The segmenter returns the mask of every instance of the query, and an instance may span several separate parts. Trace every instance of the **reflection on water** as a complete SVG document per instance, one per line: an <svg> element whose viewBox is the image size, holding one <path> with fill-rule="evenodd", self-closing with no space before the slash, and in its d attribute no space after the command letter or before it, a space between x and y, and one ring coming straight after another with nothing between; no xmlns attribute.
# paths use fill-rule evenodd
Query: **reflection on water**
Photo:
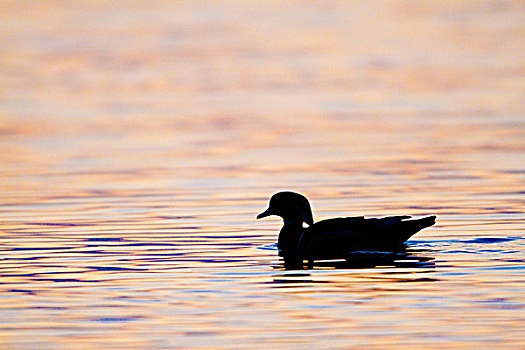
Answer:
<svg viewBox="0 0 525 350"><path fill-rule="evenodd" d="M489 348L522 349L525 345L522 329L525 318L525 278L523 180L525 159L524 58L525 10L520 2L490 1L445 3L423 2L273 3L98 2L89 4L5 1L0 4L0 92L0 348L16 349L287 348ZM281 221L256 222L254 218L270 193L285 189L304 192L311 200L317 220L335 216L438 215L437 225L412 237L405 252L358 252L348 261L319 262L310 270L286 271L274 248Z"/></svg>
<svg viewBox="0 0 525 350"><path fill-rule="evenodd" d="M392 267L426 267L434 265L427 263L434 258L428 257L420 256L404 251L354 251L349 253L345 259L337 259L316 261L311 265L308 266L309 269L318 268L352 269L367 268L372 268L381 266ZM289 270L294 270L306 268L302 263L298 265L296 261L287 262L285 257L282 266L282 267Z"/></svg>

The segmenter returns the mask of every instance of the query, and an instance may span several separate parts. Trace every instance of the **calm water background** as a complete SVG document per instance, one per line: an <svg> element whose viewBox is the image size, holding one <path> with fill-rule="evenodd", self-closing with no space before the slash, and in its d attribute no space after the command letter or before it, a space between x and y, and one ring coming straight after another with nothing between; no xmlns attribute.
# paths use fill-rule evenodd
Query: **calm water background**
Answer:
<svg viewBox="0 0 525 350"><path fill-rule="evenodd" d="M525 250L524 227L525 119L525 5L519 1L434 1L302 2L69 2L0 1L0 347L5 349L304 348L493 348L525 348ZM273 192L284 189L300 190L311 199L316 220L338 215L438 215L438 225L415 236L408 247L414 256L432 260L418 264L341 269L318 266L312 270L284 271L274 246L281 223L276 219L254 220Z"/></svg>

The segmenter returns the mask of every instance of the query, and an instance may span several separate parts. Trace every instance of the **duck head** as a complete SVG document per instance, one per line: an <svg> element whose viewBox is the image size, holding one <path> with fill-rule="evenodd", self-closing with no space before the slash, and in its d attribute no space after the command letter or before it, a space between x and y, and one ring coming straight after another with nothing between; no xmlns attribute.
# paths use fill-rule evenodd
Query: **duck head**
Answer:
<svg viewBox="0 0 525 350"><path fill-rule="evenodd" d="M268 209L257 216L257 220L272 215L276 215L282 217L285 224L301 224L304 222L309 225L313 225L313 217L309 201L306 197L298 193L288 191L275 193L271 198Z"/></svg>

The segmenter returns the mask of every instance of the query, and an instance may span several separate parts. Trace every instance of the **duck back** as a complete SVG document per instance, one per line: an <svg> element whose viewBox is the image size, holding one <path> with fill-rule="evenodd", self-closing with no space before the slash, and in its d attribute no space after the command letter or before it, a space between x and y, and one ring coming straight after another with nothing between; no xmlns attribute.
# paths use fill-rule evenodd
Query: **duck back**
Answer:
<svg viewBox="0 0 525 350"><path fill-rule="evenodd" d="M299 243L299 249L301 256L308 260L317 259L345 258L349 252L364 249L383 249L392 250L399 249L406 240L423 228L431 226L435 223L435 216L431 216L420 219L410 220L411 216L392 216L380 218L372 218L368 219L361 216L355 217L336 218L321 221L314 224L305 229Z"/></svg>

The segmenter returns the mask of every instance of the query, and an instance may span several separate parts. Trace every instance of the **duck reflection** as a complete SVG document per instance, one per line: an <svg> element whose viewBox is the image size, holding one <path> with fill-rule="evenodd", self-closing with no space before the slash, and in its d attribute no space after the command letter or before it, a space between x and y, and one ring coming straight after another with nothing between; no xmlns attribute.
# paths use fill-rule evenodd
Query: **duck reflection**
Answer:
<svg viewBox="0 0 525 350"><path fill-rule="evenodd" d="M279 254L283 257L280 264L275 268L289 270L297 270L319 268L344 269L363 269L381 267L412 268L425 268L434 267L434 258L428 255L431 251L409 249L405 246L394 251L362 250L349 252L344 259L333 259L319 260L305 263L304 261L288 255Z"/></svg>
<svg viewBox="0 0 525 350"><path fill-rule="evenodd" d="M271 283L280 288L292 288L298 284L311 285L326 284L335 282L334 278L326 279L319 279L320 276L326 276L307 272L313 269L325 270L350 269L371 269L378 268L379 274L386 274L396 282L433 282L437 280L429 277L422 277L422 274L432 272L435 266L434 262L429 250L414 250L407 247L405 250L391 251L356 251L348 254L346 259L316 261L313 265L304 264L295 260L291 261L286 258L282 259L274 268L278 270L287 270L286 274L280 274L274 277ZM388 268L396 268L395 273L399 276L393 276ZM369 270L365 273L369 276Z"/></svg>

